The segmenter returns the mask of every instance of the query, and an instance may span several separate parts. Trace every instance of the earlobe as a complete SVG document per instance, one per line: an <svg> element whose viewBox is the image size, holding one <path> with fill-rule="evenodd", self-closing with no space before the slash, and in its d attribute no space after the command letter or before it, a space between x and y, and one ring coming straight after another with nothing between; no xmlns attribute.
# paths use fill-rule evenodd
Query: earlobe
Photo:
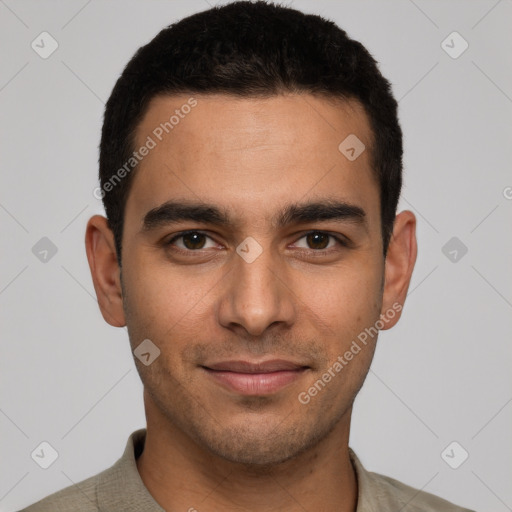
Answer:
<svg viewBox="0 0 512 512"><path fill-rule="evenodd" d="M382 331L392 327L398 322L405 301L416 259L417 253L416 228L416 217L411 211L405 210L396 216L392 236L388 248L385 264L385 279L381 312L381 320L384 325Z"/></svg>
<svg viewBox="0 0 512 512"><path fill-rule="evenodd" d="M113 233L109 227L106 218L98 214L90 218L86 229L85 241L87 257L100 310L106 322L115 327L122 327L126 325L124 313L122 291L120 279L120 270L117 259Z"/></svg>

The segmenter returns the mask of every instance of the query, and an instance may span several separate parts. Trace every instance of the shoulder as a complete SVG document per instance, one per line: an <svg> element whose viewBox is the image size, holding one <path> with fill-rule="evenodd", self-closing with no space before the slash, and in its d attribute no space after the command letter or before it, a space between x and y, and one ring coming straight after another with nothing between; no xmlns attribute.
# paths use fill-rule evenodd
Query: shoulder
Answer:
<svg viewBox="0 0 512 512"><path fill-rule="evenodd" d="M358 503L357 512L394 512L398 510L402 512L475 512L456 505L442 498L410 486L390 477L366 470L354 452L349 447L350 458L357 475L358 485Z"/></svg>
<svg viewBox="0 0 512 512"><path fill-rule="evenodd" d="M369 475L380 495L385 497L389 502L400 506L403 512L474 512L468 509L463 508L437 496L407 485L390 477L376 473L370 472Z"/></svg>
<svg viewBox="0 0 512 512"><path fill-rule="evenodd" d="M136 459L143 449L145 440L146 429L139 429L129 436L123 455L110 467L97 474L50 495L18 512L68 512L76 509L82 512L116 511L125 512L129 511L149 510L159 512L163 511L154 500L144 485L137 470Z"/></svg>
<svg viewBox="0 0 512 512"><path fill-rule="evenodd" d="M93 512L109 510L118 510L122 511L144 509L142 505L147 506L151 505L151 509L160 512L159 508L154 506L154 502L141 480L137 470L136 457L143 451L146 429L139 429L132 433L128 439L123 454L113 465L97 474L54 493L20 511L21 512L68 512L72 510L80 510L80 512ZM138 500L133 507L131 501Z"/></svg>
<svg viewBox="0 0 512 512"><path fill-rule="evenodd" d="M88 478L80 482L67 487L52 494L20 511L21 512L68 512L71 510L79 510L82 512L95 512L99 511L97 496L97 484L102 473Z"/></svg>

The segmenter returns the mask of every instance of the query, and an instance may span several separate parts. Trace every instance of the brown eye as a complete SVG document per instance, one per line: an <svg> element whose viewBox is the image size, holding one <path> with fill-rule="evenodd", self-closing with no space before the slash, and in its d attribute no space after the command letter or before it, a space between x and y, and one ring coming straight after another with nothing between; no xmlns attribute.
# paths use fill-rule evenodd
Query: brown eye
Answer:
<svg viewBox="0 0 512 512"><path fill-rule="evenodd" d="M205 236L200 233L191 233L182 236L183 242L185 247L191 250L204 248L203 247L205 244Z"/></svg>
<svg viewBox="0 0 512 512"><path fill-rule="evenodd" d="M210 237L203 233L195 231L191 231L189 232L185 232L177 235L167 242L167 246L175 246L180 249L185 250L191 251L195 251L207 248L208 239L210 239Z"/></svg>
<svg viewBox="0 0 512 512"><path fill-rule="evenodd" d="M327 232L319 231L310 231L302 236L294 245L298 248L308 250L313 253L324 254L330 253L333 250L339 250L349 247L349 242L341 236L336 236Z"/></svg>
<svg viewBox="0 0 512 512"><path fill-rule="evenodd" d="M313 232L306 235L306 239L309 247L313 249L324 249L328 246L329 242L330 235L325 233L317 232Z"/></svg>

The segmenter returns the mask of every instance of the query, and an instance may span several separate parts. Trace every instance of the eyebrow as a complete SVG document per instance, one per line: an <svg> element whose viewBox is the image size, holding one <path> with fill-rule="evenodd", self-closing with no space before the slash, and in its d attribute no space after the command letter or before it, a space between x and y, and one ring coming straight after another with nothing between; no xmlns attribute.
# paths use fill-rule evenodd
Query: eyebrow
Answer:
<svg viewBox="0 0 512 512"><path fill-rule="evenodd" d="M337 200L325 200L303 203L295 203L285 206L271 218L274 227L283 227L288 225L330 221L358 224L366 228L366 212L360 206ZM143 219L142 231L149 231L172 224L187 221L208 224L226 228L237 225L230 216L227 210L211 204L176 201L168 201L146 213Z"/></svg>

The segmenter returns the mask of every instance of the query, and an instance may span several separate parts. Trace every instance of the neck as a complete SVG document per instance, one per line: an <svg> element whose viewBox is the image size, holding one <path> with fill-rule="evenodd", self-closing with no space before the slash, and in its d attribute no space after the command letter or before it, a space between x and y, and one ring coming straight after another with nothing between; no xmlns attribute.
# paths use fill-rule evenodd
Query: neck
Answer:
<svg viewBox="0 0 512 512"><path fill-rule="evenodd" d="M279 464L266 467L234 463L217 456L200 446L175 426L160 422L148 421L144 451L137 460L137 468L144 484L157 502L166 510L224 510L228 512L243 509L259 512L318 510L344 512L355 512L357 503L357 479L349 457L348 444L351 411L347 412L327 437L323 439L310 450Z"/></svg>

